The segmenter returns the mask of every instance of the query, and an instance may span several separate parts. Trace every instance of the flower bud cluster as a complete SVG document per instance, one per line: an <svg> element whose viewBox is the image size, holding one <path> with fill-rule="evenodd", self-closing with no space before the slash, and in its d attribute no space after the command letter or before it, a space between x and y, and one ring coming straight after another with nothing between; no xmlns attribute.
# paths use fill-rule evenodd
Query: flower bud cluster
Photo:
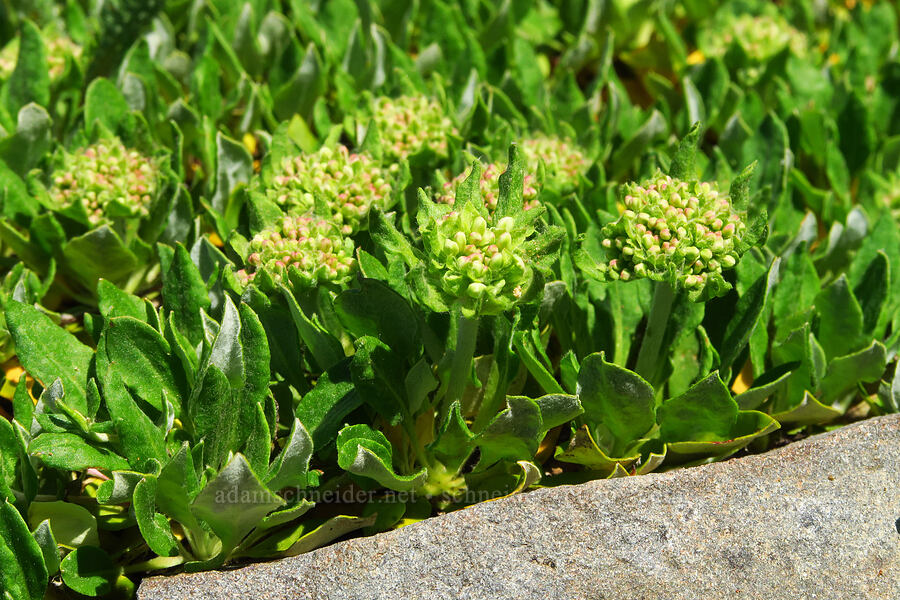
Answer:
<svg viewBox="0 0 900 600"><path fill-rule="evenodd" d="M668 280L688 290L702 290L711 277L720 277L723 270L734 267L740 257L738 247L746 229L742 216L735 212L727 195L719 193L714 185L704 182L684 182L658 172L653 178L642 185L627 183L624 199L624 214L616 221L603 227L601 243L609 260L599 266L610 280L626 280L645 277L656 280Z"/></svg>
<svg viewBox="0 0 900 600"><path fill-rule="evenodd" d="M522 249L530 228L518 226L514 218L508 216L491 223L480 214L471 203L466 203L460 210L447 212L438 221L435 227L425 233L431 256L428 262L429 275L437 284L451 304L458 302L466 309L476 310L482 315L499 313L513 304L521 297L531 272Z"/></svg>
<svg viewBox="0 0 900 600"><path fill-rule="evenodd" d="M344 235L356 233L365 225L371 207L387 208L391 200L393 174L400 168L393 164L389 170L382 167L368 155L351 153L346 146L340 145L335 148L323 147L317 152L284 159L277 174L273 176L272 185L266 191L267 196L289 212L304 213L315 207L315 198L319 197L328 204Z"/></svg>
<svg viewBox="0 0 900 600"><path fill-rule="evenodd" d="M540 159L544 161L545 175L545 184L552 185L563 194L573 191L577 188L580 176L586 171L589 165L589 161L580 149L570 142L559 138L541 135L522 141L521 146L527 167L536 173Z"/></svg>
<svg viewBox="0 0 900 600"><path fill-rule="evenodd" d="M427 149L442 157L446 157L448 152L448 136L457 134L457 130L438 103L423 96L405 96L394 99L383 97L376 100L374 115L374 124L378 127L385 158L393 160L402 160Z"/></svg>
<svg viewBox="0 0 900 600"><path fill-rule="evenodd" d="M724 27L718 31L718 35L710 40L705 50L709 55L724 55L732 44L736 43L753 63L760 65L765 63L776 54L789 47L796 56L806 53L807 41L805 35L794 28L781 16L741 14L730 19Z"/></svg>
<svg viewBox="0 0 900 600"><path fill-rule="evenodd" d="M65 71L67 57L71 56L75 60L79 59L82 53L82 48L68 37L49 30L43 35L50 79L58 79ZM0 50L0 80L8 78L14 70L17 63L19 50L19 38L16 37Z"/></svg>
<svg viewBox="0 0 900 600"><path fill-rule="evenodd" d="M302 282L311 287L325 282L340 283L347 281L355 270L354 245L351 239L342 236L337 226L329 221L310 214L299 216L284 216L278 226L259 233L250 241L245 259L245 268L236 272L238 280L245 285L253 281L259 271L264 267L276 282L287 281L289 269L293 268Z"/></svg>
<svg viewBox="0 0 900 600"><path fill-rule="evenodd" d="M151 204L159 187L160 174L158 164L134 150L129 150L117 139L103 141L64 155L62 167L55 172L49 194L57 206L64 208L80 203L86 211L90 222L96 226L115 217L146 217L149 213Z"/></svg>
<svg viewBox="0 0 900 600"><path fill-rule="evenodd" d="M492 215L495 210L499 200L499 177L506 169L505 165L491 163L484 167L479 184L482 198L486 207ZM471 172L471 167L452 179L442 184L440 192L435 197L435 201L443 204L454 205L457 186L467 178ZM537 206L537 200L538 192L536 187L536 179L533 175L526 173L524 177L523 196L525 211Z"/></svg>

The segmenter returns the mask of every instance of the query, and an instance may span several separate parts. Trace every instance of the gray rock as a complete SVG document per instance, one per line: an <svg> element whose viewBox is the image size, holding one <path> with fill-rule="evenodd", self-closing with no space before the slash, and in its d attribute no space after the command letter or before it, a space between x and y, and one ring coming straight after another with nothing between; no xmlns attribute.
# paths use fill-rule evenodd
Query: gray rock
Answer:
<svg viewBox="0 0 900 600"><path fill-rule="evenodd" d="M377 536L343 542L299 557L228 571L145 579L138 592L139 600L221 599L230 598L283 599L565 599L854 599L900 599L900 417L890 416L859 423L760 455L661 474L601 481L541 490L477 506Z"/></svg>

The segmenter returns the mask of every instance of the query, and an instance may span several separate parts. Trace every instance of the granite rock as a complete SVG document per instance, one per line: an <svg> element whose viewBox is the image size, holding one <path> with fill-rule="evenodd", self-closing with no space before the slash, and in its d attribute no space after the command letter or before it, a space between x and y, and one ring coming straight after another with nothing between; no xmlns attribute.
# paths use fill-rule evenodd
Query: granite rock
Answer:
<svg viewBox="0 0 900 600"><path fill-rule="evenodd" d="M672 472L545 489L473 507L373 537L345 541L302 556L228 571L150 578L141 583L139 600L215 600L229 598L284 599L576 599L857 599L900 599L900 417L890 416L862 422L766 453Z"/></svg>

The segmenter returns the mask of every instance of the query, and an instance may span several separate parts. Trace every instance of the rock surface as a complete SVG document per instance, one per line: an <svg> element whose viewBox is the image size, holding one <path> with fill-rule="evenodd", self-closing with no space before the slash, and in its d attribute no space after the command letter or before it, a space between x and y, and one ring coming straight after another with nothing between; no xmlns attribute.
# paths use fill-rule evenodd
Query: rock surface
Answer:
<svg viewBox="0 0 900 600"><path fill-rule="evenodd" d="M684 470L541 490L477 506L374 537L346 541L299 557L227 571L145 579L138 592L139 600L254 598L259 599L567 599L856 599L900 599L900 417L890 416L859 423L764 454Z"/></svg>

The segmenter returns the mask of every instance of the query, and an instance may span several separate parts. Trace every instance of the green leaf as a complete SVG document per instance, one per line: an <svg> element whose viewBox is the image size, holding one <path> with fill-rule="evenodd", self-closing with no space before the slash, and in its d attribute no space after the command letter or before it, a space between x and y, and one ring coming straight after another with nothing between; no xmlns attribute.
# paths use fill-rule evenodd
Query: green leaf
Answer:
<svg viewBox="0 0 900 600"><path fill-rule="evenodd" d="M68 433L42 433L32 440L28 449L29 454L41 459L44 464L50 467L70 471L79 471L91 468L96 468L112 470L124 470L129 468L129 462L107 449L93 446L77 435Z"/></svg>
<svg viewBox="0 0 900 600"><path fill-rule="evenodd" d="M209 310L210 302L206 286L197 268L192 261L189 252L180 244L175 247L174 255L170 267L163 271L163 282L162 293L165 307L171 313L177 328L185 335L192 345L196 345L203 339L202 310Z"/></svg>
<svg viewBox="0 0 900 600"><path fill-rule="evenodd" d="M525 331L516 331L513 337L513 344L519 358L526 367L528 371L538 383L544 392L560 394L564 392L563 388L546 367L538 355L538 352L530 341L529 333Z"/></svg>
<svg viewBox="0 0 900 600"><path fill-rule="evenodd" d="M600 477L607 477L620 468L628 471L640 458L640 453L625 457L614 458L607 455L597 444L593 438L587 425L583 425L575 430L565 450L558 448L555 452L554 458L562 462L581 465L590 471L596 471Z"/></svg>
<svg viewBox="0 0 900 600"><path fill-rule="evenodd" d="M416 266L421 262L408 238L402 234L383 212L374 208L370 213L370 234L373 240L386 256L399 256L411 268Z"/></svg>
<svg viewBox="0 0 900 600"><path fill-rule="evenodd" d="M34 377L47 386L59 377L63 382L68 404L80 412L87 413L86 387L89 368L94 353L90 348L82 344L72 335L54 323L45 315L33 307L11 300L6 307L6 321L17 350L18 358L25 369Z"/></svg>
<svg viewBox="0 0 900 600"><path fill-rule="evenodd" d="M511 144L508 153L507 170L499 178L499 198L494 217L494 223L506 216L516 218L520 216L523 210L524 171L525 167L522 153L516 144Z"/></svg>
<svg viewBox="0 0 900 600"><path fill-rule="evenodd" d="M85 109L84 118L86 128L89 136L96 136L104 128L128 141L135 129L136 125L135 119L125 98L112 82L104 78L97 78L88 86L84 102Z"/></svg>
<svg viewBox="0 0 900 600"><path fill-rule="evenodd" d="M476 438L475 443L480 448L481 454L477 468L481 471L502 459L517 460L531 460L537 451L545 429L542 420L540 407L533 399L520 396L508 396L506 409L496 416Z"/></svg>
<svg viewBox="0 0 900 600"><path fill-rule="evenodd" d="M428 448L429 452L446 467L449 472L456 473L471 454L475 447L474 441L476 437L470 430L461 413L460 403L456 401L451 406L447 415L442 422L437 438Z"/></svg>
<svg viewBox="0 0 900 600"><path fill-rule="evenodd" d="M804 391L802 400L797 404L786 410L772 414L772 417L782 424L787 426L796 427L825 424L842 415L841 411L831 407L823 405L809 391Z"/></svg>
<svg viewBox="0 0 900 600"><path fill-rule="evenodd" d="M702 126L700 122L695 122L689 131L680 142L672 161L669 171L669 175L674 178L686 181L693 181L697 179L697 174L695 165L695 161L699 140L702 133ZM696 88L692 89L696 94ZM687 82L691 81L686 79Z"/></svg>
<svg viewBox="0 0 900 600"><path fill-rule="evenodd" d="M731 439L723 441L716 440L671 442L667 444L666 462L677 464L682 462L713 457L727 456L745 447L755 439L768 434L778 429L780 425L776 419L764 413L756 411L741 411L734 426Z"/></svg>
<svg viewBox="0 0 900 600"><path fill-rule="evenodd" d="M427 473L424 468L415 474L399 475L394 472L391 445L387 438L379 431L373 430L365 424L346 426L337 435L338 463L341 468L351 473L371 478L383 486L396 491L406 492L418 489L425 481Z"/></svg>
<svg viewBox="0 0 900 600"><path fill-rule="evenodd" d="M653 387L637 374L624 368L606 361L603 353L594 353L583 359L578 378L577 395L584 409L583 419L594 429L601 428L612 436L613 440L597 440L604 445L609 441L614 446L609 450L616 454L646 434L656 422L656 402Z"/></svg>
<svg viewBox="0 0 900 600"><path fill-rule="evenodd" d="M186 441L174 456L163 467L157 478L156 493L156 504L160 511L191 529L200 528L190 510L190 504L200 491L199 482L194 466L193 457Z"/></svg>
<svg viewBox="0 0 900 600"><path fill-rule="evenodd" d="M177 406L181 404L182 386L175 374L178 368L168 344L158 331L143 321L130 317L118 317L109 320L98 344L97 368L105 395L109 386L114 385L116 377L120 377L125 386L144 402L158 410L163 410L162 404L164 395Z"/></svg>
<svg viewBox="0 0 900 600"><path fill-rule="evenodd" d="M29 523L35 528L45 521L49 521L54 535L59 545L69 548L75 548L83 546L99 546L99 539L96 519L86 508L70 502L58 501L51 502L34 502L29 506L28 515Z"/></svg>
<svg viewBox="0 0 900 600"><path fill-rule="evenodd" d="M117 504L131 502L135 486L144 478L145 474L135 471L113 471L111 479L104 481L97 489L97 493L96 497L99 503L104 504Z"/></svg>
<svg viewBox="0 0 900 600"><path fill-rule="evenodd" d="M115 424L123 454L134 468L141 468L150 457L163 462L166 457L165 432L156 426L135 402L121 377L113 371L105 378L103 386L105 403L111 419Z"/></svg>
<svg viewBox="0 0 900 600"><path fill-rule="evenodd" d="M58 572L60 563L60 551L49 520L44 520L35 528L32 535L40 548L48 574L52 576Z"/></svg>
<svg viewBox="0 0 900 600"><path fill-rule="evenodd" d="M138 297L123 291L109 281L102 279L97 284L97 293L99 300L99 309L104 318L108 319L121 316L128 316L146 322L147 318L147 309L143 301Z"/></svg>
<svg viewBox="0 0 900 600"><path fill-rule="evenodd" d="M172 532L166 517L156 511L156 498L157 482L156 477L147 475L134 488L132 505L140 532L150 549L159 556L177 556L179 552L178 542Z"/></svg>
<svg viewBox="0 0 900 600"><path fill-rule="evenodd" d="M313 450L313 440L309 433L300 420L295 418L290 434L282 450L270 466L268 478L266 484L269 488L276 491L287 487L305 488L308 483L307 476L309 465Z"/></svg>
<svg viewBox="0 0 900 600"><path fill-rule="evenodd" d="M825 352L827 359L845 355L857 350L865 343L864 328L864 317L862 309L850 289L846 276L842 274L838 279L826 288L817 296L815 304L819 318L819 328L816 336Z"/></svg>
<svg viewBox="0 0 900 600"><path fill-rule="evenodd" d="M41 549L16 508L5 501L0 501L0 593L10 600L42 600L48 583L48 572Z"/></svg>
<svg viewBox="0 0 900 600"><path fill-rule="evenodd" d="M362 399L355 388L348 369L349 359L320 375L313 390L303 396L296 409L295 414L311 434L315 447L321 449L334 440L346 417L362 404Z"/></svg>
<svg viewBox="0 0 900 600"><path fill-rule="evenodd" d="M200 391L192 401L188 408L196 439L202 439L205 444L205 455L206 463L216 468L225 460L229 452L236 451L242 444L238 441L241 428L251 423L241 423L237 396L227 378L218 367L210 364L201 383Z"/></svg>
<svg viewBox="0 0 900 600"><path fill-rule="evenodd" d="M22 23L17 62L14 70L7 81L5 90L7 111L11 114L17 113L20 108L32 102L48 108L50 102L50 80L46 52L40 29L31 21L25 18Z"/></svg>
<svg viewBox="0 0 900 600"><path fill-rule="evenodd" d="M101 596L111 592L121 572L107 553L98 547L90 546L85 546L74 551L67 555L60 564L60 569L64 583L74 591L89 596Z"/></svg>
<svg viewBox="0 0 900 600"><path fill-rule="evenodd" d="M750 200L750 192L749 192L751 180L758 163L754 162L749 165L733 180L729 191L729 195L735 208L739 210L743 210L747 208Z"/></svg>
<svg viewBox="0 0 900 600"><path fill-rule="evenodd" d="M735 396L735 400L741 410L750 410L758 408L767 399L779 389L792 376L792 371L783 365L764 374L757 380L753 382L753 387L742 393Z"/></svg>
<svg viewBox="0 0 900 600"><path fill-rule="evenodd" d="M309 118L316 101L327 89L327 68L323 63L314 44L310 42L306 48L302 62L294 72L290 80L278 89L274 94L273 101L275 114L280 119L287 119L294 115L299 115L305 119Z"/></svg>
<svg viewBox="0 0 900 600"><path fill-rule="evenodd" d="M668 125L664 116L655 109L637 131L624 143L620 145L612 155L610 173L612 179L619 180L627 173L636 159L656 140L663 136L668 130Z"/></svg>
<svg viewBox="0 0 900 600"><path fill-rule="evenodd" d="M753 331L764 311L770 293L778 279L780 258L776 258L770 266L768 272L758 278L739 299L725 329L722 341L719 346L720 358L720 369L724 370L730 367L744 349L749 341Z"/></svg>
<svg viewBox="0 0 900 600"><path fill-rule="evenodd" d="M191 510L194 515L205 522L222 542L222 549L217 559L224 561L230 553L247 534L258 525L268 513L283 505L284 501L264 486L253 472L243 455L237 453L220 473L208 483L192 503Z"/></svg>
<svg viewBox="0 0 900 600"><path fill-rule="evenodd" d="M218 132L216 136L216 148L217 152L216 167L216 182L215 191L211 199L212 207L221 214L226 214L228 201L239 185L246 184L250 179L253 173L253 160L244 145Z"/></svg>
<svg viewBox="0 0 900 600"><path fill-rule="evenodd" d="M294 323L301 338L311 353L314 360L322 370L328 370L344 358L343 346L335 337L313 320L306 316L291 292L281 284L280 289L288 305Z"/></svg>
<svg viewBox="0 0 900 600"><path fill-rule="evenodd" d="M355 337L372 336L380 340L401 356L414 359L421 347L421 339L418 316L406 300L388 286L380 281L364 278L359 280L359 289L352 289L341 292L335 300L334 308L344 328Z"/></svg>
<svg viewBox="0 0 900 600"><path fill-rule="evenodd" d="M853 296L858 299L863 315L863 326L865 332L870 333L874 331L879 322L883 308L888 301L891 283L890 264L887 256L883 251L878 251L865 270L859 283L854 287Z"/></svg>
<svg viewBox="0 0 900 600"><path fill-rule="evenodd" d="M398 424L409 411L406 403L403 362L391 349L379 340L370 336L365 336L356 341L356 351L350 363L351 376L357 392L364 403L368 404L392 425Z"/></svg>
<svg viewBox="0 0 900 600"><path fill-rule="evenodd" d="M137 257L123 242L120 236L109 225L103 225L84 234L70 239L61 250L65 260L62 267L71 272L86 290L95 291L99 278L105 278L115 282L125 282L140 265Z"/></svg>
<svg viewBox="0 0 900 600"><path fill-rule="evenodd" d="M49 150L51 146L51 132L52 122L47 110L42 107L32 103L22 107L17 113L16 133L0 141L0 160L4 161L9 168L21 177L25 177L28 172L37 165L40 160ZM28 204L37 205L33 201Z"/></svg>
<svg viewBox="0 0 900 600"><path fill-rule="evenodd" d="M820 400L821 404L828 405L856 386L860 382L871 383L879 380L884 372L887 364L887 353L884 345L877 341L873 341L868 347L855 353L833 359L828 365L819 388L823 391Z"/></svg>
<svg viewBox="0 0 900 600"><path fill-rule="evenodd" d="M548 431L560 425L567 423L583 413L584 409L580 401L577 396L566 394L550 394L534 399L541 411L542 422L544 430Z"/></svg>
<svg viewBox="0 0 900 600"><path fill-rule="evenodd" d="M284 551L284 556L295 556L315 549L325 545L338 538L351 532L373 524L375 520L375 515L368 517L357 517L340 515L331 518L321 525L301 536L294 544Z"/></svg>
<svg viewBox="0 0 900 600"><path fill-rule="evenodd" d="M735 424L737 420L738 408L730 393L718 376L718 372L714 372L681 395L663 402L658 411L661 439L666 442L695 441L722 441L730 439Z"/></svg>

